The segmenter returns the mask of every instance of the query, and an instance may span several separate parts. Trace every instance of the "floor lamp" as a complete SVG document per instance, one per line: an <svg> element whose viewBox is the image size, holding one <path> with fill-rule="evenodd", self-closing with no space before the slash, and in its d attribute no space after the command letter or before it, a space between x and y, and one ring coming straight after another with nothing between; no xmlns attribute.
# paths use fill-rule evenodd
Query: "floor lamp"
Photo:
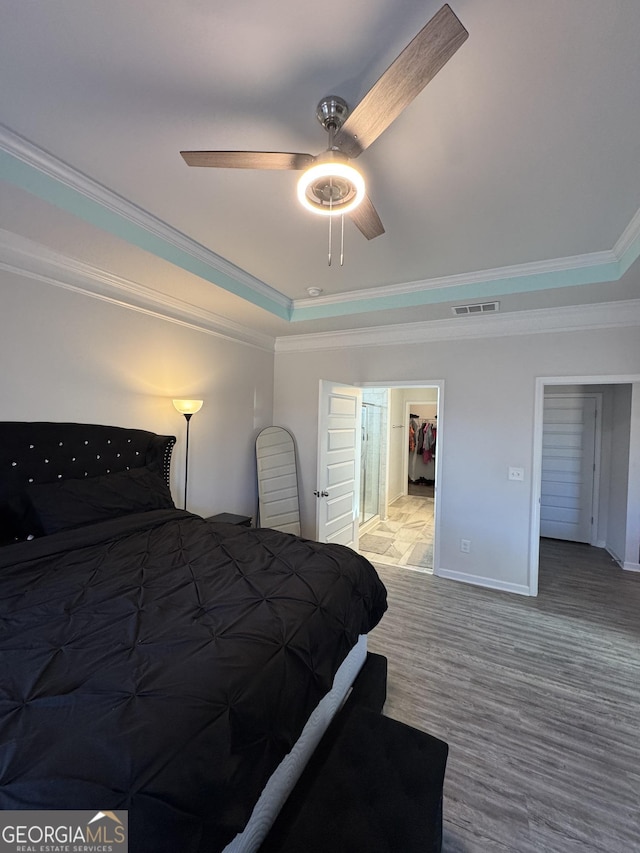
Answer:
<svg viewBox="0 0 640 853"><path fill-rule="evenodd" d="M189 446L189 434L190 420L193 414L197 413L202 408L203 400L192 400L174 399L173 404L177 411L184 415L187 424L186 435L185 470L184 493L184 508L186 511L187 505L188 466Z"/></svg>

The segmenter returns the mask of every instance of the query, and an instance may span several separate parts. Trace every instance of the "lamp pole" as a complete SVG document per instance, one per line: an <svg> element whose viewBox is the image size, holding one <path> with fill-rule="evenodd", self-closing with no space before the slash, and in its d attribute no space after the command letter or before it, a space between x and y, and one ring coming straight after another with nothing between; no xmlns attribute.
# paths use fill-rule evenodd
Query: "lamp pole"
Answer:
<svg viewBox="0 0 640 853"><path fill-rule="evenodd" d="M176 410L185 416L186 424L186 439L185 462L184 497L184 509L187 510L188 467L189 451L189 440L190 420L193 414L197 413L201 408L203 404L203 400L188 400L174 399L173 404Z"/></svg>
<svg viewBox="0 0 640 853"><path fill-rule="evenodd" d="M186 442L185 465L185 473L184 496L184 509L187 510L187 497L188 475L189 440L190 419L191 419L193 413L183 413L186 420Z"/></svg>

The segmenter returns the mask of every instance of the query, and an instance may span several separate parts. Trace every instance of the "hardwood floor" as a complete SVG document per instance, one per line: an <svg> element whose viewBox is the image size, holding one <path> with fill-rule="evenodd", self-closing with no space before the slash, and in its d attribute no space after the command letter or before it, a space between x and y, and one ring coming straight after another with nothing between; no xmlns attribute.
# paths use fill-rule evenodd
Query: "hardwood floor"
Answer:
<svg viewBox="0 0 640 853"><path fill-rule="evenodd" d="M388 695L385 714L443 738L450 748L445 784L443 853L638 853L640 845L640 575L621 571L605 551L581 545L542 539L538 599L495 592L385 565L376 565L389 592L390 610L369 637L369 649L388 657Z"/></svg>

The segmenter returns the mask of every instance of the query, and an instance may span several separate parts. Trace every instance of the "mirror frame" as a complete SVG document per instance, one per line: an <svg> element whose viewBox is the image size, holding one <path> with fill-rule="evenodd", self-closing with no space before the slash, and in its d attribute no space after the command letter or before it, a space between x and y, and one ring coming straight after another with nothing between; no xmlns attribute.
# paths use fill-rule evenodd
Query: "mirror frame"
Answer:
<svg viewBox="0 0 640 853"><path fill-rule="evenodd" d="M256 459L258 498L257 527L266 527L284 532L301 535L296 445L294 437L287 429L277 426L263 428L256 438Z"/></svg>

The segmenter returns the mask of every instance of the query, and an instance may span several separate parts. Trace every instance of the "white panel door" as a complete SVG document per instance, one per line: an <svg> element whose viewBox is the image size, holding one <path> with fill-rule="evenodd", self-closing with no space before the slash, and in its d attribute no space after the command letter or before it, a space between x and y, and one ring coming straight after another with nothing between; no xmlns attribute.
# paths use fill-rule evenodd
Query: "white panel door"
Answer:
<svg viewBox="0 0 640 853"><path fill-rule="evenodd" d="M333 382L322 380L320 384L319 413L319 440L316 496L317 506L317 541L343 544L357 550L358 544L360 462L360 423L362 399L361 389Z"/></svg>
<svg viewBox="0 0 640 853"><path fill-rule="evenodd" d="M597 407L595 397L547 395L544 402L540 529L541 536L586 543L592 542L594 483L596 445L595 447Z"/></svg>

